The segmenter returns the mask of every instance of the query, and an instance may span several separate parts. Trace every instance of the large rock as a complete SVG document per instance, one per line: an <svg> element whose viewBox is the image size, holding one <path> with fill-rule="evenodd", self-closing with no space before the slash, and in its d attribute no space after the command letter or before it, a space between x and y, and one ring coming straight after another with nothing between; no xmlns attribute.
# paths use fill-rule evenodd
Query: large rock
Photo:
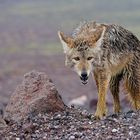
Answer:
<svg viewBox="0 0 140 140"><path fill-rule="evenodd" d="M39 113L47 113L52 112L61 111L65 109L65 105L62 100L62 99L51 80L48 77L45 73L38 72L34 71L33 71L26 74L25 73L24 79L21 85L19 85L11 97L9 102L6 108L4 116L5 119L10 121L11 120L17 121L31 114L33 114L35 115Z"/></svg>

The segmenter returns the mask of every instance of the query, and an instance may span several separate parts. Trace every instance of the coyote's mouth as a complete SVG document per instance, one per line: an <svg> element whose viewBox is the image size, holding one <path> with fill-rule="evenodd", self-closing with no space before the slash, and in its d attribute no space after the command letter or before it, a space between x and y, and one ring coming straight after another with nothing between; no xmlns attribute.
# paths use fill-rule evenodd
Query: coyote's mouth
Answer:
<svg viewBox="0 0 140 140"><path fill-rule="evenodd" d="M88 82L88 80L84 81L82 81L82 84L86 85Z"/></svg>
<svg viewBox="0 0 140 140"><path fill-rule="evenodd" d="M80 78L82 82L83 85L84 83L84 85L88 83L88 77L80 77Z"/></svg>

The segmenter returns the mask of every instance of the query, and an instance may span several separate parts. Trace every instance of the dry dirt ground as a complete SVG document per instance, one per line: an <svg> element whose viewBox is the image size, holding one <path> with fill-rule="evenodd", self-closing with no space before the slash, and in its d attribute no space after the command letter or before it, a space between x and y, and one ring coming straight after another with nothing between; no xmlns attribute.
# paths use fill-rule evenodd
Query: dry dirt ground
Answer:
<svg viewBox="0 0 140 140"><path fill-rule="evenodd" d="M63 99L66 104L68 104L70 100L83 96L81 95L86 95L88 100L86 105L85 106L86 108L92 112L95 110L97 99L97 92L95 83L91 76L87 85L82 85L80 79L77 74L64 66L64 55L60 54L50 55L43 55L37 52L29 53L22 52L24 53L2 54L0 56L0 107L5 106L7 103L9 99L11 94L12 94L16 87L22 80L24 74L32 70L35 70L45 72L52 79ZM127 101L124 97L125 97L125 94L122 94L122 90L120 94L121 96L121 100L122 110L129 110L129 105ZM112 108L112 97L110 93L108 93L107 97L107 101L110 111Z"/></svg>

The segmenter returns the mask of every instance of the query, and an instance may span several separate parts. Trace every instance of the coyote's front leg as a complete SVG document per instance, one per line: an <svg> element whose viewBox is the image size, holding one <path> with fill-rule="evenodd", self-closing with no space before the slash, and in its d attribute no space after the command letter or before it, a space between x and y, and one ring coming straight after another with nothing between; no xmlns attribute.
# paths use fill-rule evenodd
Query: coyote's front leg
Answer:
<svg viewBox="0 0 140 140"><path fill-rule="evenodd" d="M111 74L101 71L96 72L98 71L94 72L94 75L98 90L98 97L97 108L95 113L95 117L98 119L100 119L104 116L105 116L107 112L106 103L106 94L107 92L110 79L111 76L109 75Z"/></svg>

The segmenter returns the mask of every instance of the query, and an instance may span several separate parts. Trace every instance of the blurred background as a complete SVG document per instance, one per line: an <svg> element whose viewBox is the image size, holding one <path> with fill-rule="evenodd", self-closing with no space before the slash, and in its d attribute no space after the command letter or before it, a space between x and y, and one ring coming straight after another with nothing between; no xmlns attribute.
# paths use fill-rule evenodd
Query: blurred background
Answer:
<svg viewBox="0 0 140 140"><path fill-rule="evenodd" d="M98 22L107 23L113 23L121 25L136 34L140 38L140 0L125 0L121 1L117 0L105 0L101 1L97 0L66 0L7 0L0 0L0 102L1 106L6 105L11 95L14 91L17 86L22 80L24 74L32 70L42 71L48 74L49 76L54 82L59 92L64 100L66 104L70 104L76 100L76 102L80 100L84 106L92 111L94 111L97 100L97 92L95 84L91 77L88 85L84 86L82 85L80 80L76 73L73 72L69 69L64 66L64 56L60 42L57 35L57 31L60 30L66 33L70 34L75 27L82 21L89 20L93 20ZM124 94L121 94L122 106L125 106L124 109L127 109L127 102L124 97ZM107 99L109 107L112 103L112 98L109 92Z"/></svg>

